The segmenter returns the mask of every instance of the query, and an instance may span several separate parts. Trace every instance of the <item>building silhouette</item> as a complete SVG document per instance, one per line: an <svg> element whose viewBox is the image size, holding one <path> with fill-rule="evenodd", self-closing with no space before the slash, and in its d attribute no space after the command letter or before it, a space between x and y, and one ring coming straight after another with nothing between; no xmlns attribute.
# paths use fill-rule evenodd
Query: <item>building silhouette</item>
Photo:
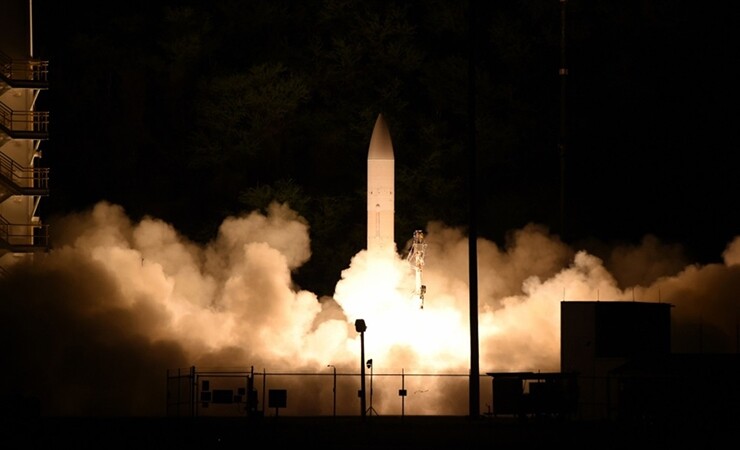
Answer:
<svg viewBox="0 0 740 450"><path fill-rule="evenodd" d="M517 372L513 373L487 373L493 380L493 414L527 417L562 417L577 420L633 423L654 426L684 426L725 429L740 419L740 357L737 353L673 353L671 349L671 304L629 301L562 301L561 306L561 371L556 373Z"/></svg>

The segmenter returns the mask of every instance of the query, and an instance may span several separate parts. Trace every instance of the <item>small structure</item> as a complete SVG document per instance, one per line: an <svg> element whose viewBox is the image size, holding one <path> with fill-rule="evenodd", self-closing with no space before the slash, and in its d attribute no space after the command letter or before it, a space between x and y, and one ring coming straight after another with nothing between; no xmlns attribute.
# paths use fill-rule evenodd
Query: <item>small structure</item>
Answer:
<svg viewBox="0 0 740 450"><path fill-rule="evenodd" d="M624 301L562 301L561 306L561 371L578 374L579 386L578 412L580 418L598 420L613 418L619 411L620 392L613 371L630 361L663 359L669 355L671 350L670 315L672 305L667 303Z"/></svg>
<svg viewBox="0 0 740 450"><path fill-rule="evenodd" d="M426 287L423 283L422 278L422 273L424 265L424 261L427 244L424 241L424 234L423 230L415 230L413 234L413 241L406 259L412 266L415 272L415 285L414 296L420 300L420 308L423 309L424 303L424 298L426 291Z"/></svg>
<svg viewBox="0 0 740 450"><path fill-rule="evenodd" d="M496 416L515 416L519 417L538 416L566 417L577 411L577 398L578 392L576 374L560 373L522 372L490 372L486 374L492 377L492 394L493 398L491 415Z"/></svg>
<svg viewBox="0 0 740 450"><path fill-rule="evenodd" d="M287 407L287 390L283 389L270 389L268 392L268 406L271 408L275 408L275 416L277 417L279 413L279 408L283 408Z"/></svg>

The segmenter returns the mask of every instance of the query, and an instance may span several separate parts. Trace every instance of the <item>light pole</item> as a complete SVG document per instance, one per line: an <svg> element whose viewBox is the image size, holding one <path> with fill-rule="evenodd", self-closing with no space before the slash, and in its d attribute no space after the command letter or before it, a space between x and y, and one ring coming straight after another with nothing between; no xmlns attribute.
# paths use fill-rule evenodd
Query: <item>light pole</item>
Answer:
<svg viewBox="0 0 740 450"><path fill-rule="evenodd" d="M366 364L367 368L369 368L371 372L370 385L370 406L368 410L369 414L373 415L374 412L377 416L377 412L373 409L373 360L369 359Z"/></svg>
<svg viewBox="0 0 740 450"><path fill-rule="evenodd" d="M333 416L336 416L336 384L337 376L336 367L333 365L327 365L327 367L331 367L333 370Z"/></svg>
<svg viewBox="0 0 740 450"><path fill-rule="evenodd" d="M355 327L356 331L360 333L361 341L361 355L360 359L361 377L361 385L360 390L358 394L360 396L361 404L361 416L364 418L366 415L366 407L365 384L365 380L364 337L364 333L367 328L364 319L357 319L355 322Z"/></svg>

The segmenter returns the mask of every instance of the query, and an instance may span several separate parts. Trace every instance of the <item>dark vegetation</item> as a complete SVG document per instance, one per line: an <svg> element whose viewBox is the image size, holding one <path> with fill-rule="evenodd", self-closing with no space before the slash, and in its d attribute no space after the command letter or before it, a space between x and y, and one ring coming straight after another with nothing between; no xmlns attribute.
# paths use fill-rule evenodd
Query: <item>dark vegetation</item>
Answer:
<svg viewBox="0 0 740 450"><path fill-rule="evenodd" d="M566 21L567 101L561 104L561 38L560 1L497 2L311 0L307 1L159 0L116 2L50 2L37 6L37 55L51 60L51 89L41 99L52 113L51 140L45 144L44 163L52 168L52 195L41 205L47 217L84 209L102 199L117 203L135 220L147 215L167 221L195 242L211 240L224 217L263 208L272 200L286 201L310 222L313 258L294 275L298 284L321 295L329 295L350 258L365 245L366 153L374 121L380 112L387 118L396 154L396 238L400 251L414 231L435 218L453 226L467 227L470 94L475 93L475 142L479 235L503 244L507 232L531 222L544 224L572 244L591 238L637 241L647 232L687 244L697 259L717 258L739 224L736 212L727 220L713 220L711 212L726 209L715 194L737 188L728 138L733 115L717 113L737 109L723 93L732 78L725 65L731 52L725 32L730 16L674 2L569 1ZM562 105L567 112L566 153L562 161L558 147ZM476 69L474 78L467 76L471 54ZM566 181L561 211L561 175ZM473 19L467 15L470 3L476 5Z"/></svg>

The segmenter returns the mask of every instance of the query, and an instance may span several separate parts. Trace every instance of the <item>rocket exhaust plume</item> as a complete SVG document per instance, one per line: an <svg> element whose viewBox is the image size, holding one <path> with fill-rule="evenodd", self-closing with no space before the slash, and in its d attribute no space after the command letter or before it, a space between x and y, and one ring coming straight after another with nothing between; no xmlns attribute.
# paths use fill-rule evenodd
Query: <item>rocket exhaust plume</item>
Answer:
<svg viewBox="0 0 740 450"><path fill-rule="evenodd" d="M373 252L381 251L382 252L395 251L394 230L394 153L390 134L383 116L379 114L374 127L369 146L367 169L367 250Z"/></svg>

